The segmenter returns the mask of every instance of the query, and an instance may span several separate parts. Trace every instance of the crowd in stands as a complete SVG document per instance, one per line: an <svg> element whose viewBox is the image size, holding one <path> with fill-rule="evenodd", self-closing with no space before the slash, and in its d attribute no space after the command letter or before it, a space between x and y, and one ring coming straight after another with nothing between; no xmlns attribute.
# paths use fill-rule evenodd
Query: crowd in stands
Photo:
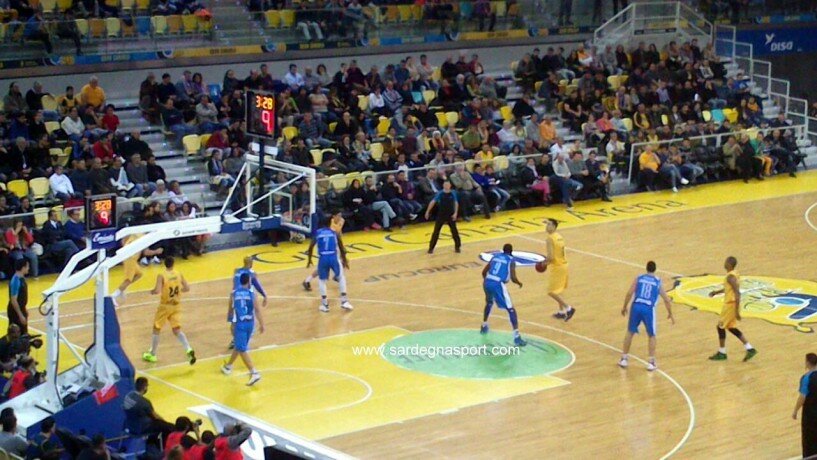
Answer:
<svg viewBox="0 0 817 460"><path fill-rule="evenodd" d="M39 275L39 260L52 270L58 269L86 244L82 208L86 195L117 194L124 198L140 198L145 204L135 203L133 222L152 222L194 218L202 210L182 192L179 182L167 176L138 130L127 132L120 128L120 121L96 77L92 77L78 92L71 85L59 96L50 95L37 81L24 94L18 83L11 83L0 113L0 200L0 228L4 237L0 244L0 279L10 277L14 261L26 257L31 263L31 276ZM168 255L186 255L201 252L201 241L191 241L181 245L170 245ZM37 209L50 209L42 213L44 223L37 220Z"/></svg>

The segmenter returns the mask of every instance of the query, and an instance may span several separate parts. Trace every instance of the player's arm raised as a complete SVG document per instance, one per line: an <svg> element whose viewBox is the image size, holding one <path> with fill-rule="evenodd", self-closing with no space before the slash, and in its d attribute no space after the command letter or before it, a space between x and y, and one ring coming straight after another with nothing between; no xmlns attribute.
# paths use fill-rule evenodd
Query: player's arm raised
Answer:
<svg viewBox="0 0 817 460"><path fill-rule="evenodd" d="M659 292L662 299L667 310L668 314L668 318L672 324L676 324L674 318L672 311L672 304L671 300L664 289L663 285L662 285Z"/></svg>
<svg viewBox="0 0 817 460"><path fill-rule="evenodd" d="M307 255L307 263L306 267L309 268L312 266L312 262L313 252L317 239L316 241L315 235L313 235L308 248Z"/></svg>
<svg viewBox="0 0 817 460"><path fill-rule="evenodd" d="M637 280L634 280L625 297L623 306L621 312L622 316L626 316L628 310L628 306L629 306L636 289L637 284ZM551 249L550 242L548 242L549 248L548 246L548 251L552 250Z"/></svg>
<svg viewBox="0 0 817 460"><path fill-rule="evenodd" d="M510 275L512 282L516 284L521 288L522 288L523 284L518 280L516 272L516 262L512 261L510 265Z"/></svg>
<svg viewBox="0 0 817 460"><path fill-rule="evenodd" d="M349 269L349 265L348 261L345 247L342 241L341 235L337 235L338 248L339 248L342 263L344 268Z"/></svg>
<svg viewBox="0 0 817 460"><path fill-rule="evenodd" d="M163 277L160 273L157 277L155 286L151 292L151 294L156 295L160 293L163 287Z"/></svg>
<svg viewBox="0 0 817 460"><path fill-rule="evenodd" d="M255 309L255 314L259 327L259 333L264 333L265 329L264 320L260 309ZM258 294L253 294L256 298L255 300L257 301L257 295Z"/></svg>
<svg viewBox="0 0 817 460"><path fill-rule="evenodd" d="M739 283L737 279L734 275L727 275L727 281L731 287L734 293L736 306L735 309L737 319L741 320L740 310L741 308L741 296L740 292Z"/></svg>

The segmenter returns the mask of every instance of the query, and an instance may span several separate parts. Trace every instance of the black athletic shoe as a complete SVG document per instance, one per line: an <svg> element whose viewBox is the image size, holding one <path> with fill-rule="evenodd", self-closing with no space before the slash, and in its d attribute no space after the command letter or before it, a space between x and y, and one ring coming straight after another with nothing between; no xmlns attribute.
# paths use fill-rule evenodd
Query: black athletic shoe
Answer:
<svg viewBox="0 0 817 460"><path fill-rule="evenodd" d="M566 322L570 320L574 315L576 310L574 309L576 308L571 308L566 312L564 321Z"/></svg>
<svg viewBox="0 0 817 460"><path fill-rule="evenodd" d="M309 282L305 281L301 283L305 291L311 291L311 285Z"/></svg>
<svg viewBox="0 0 817 460"><path fill-rule="evenodd" d="M566 314L560 311L558 312L553 314L552 316L557 319L564 319L566 316Z"/></svg>

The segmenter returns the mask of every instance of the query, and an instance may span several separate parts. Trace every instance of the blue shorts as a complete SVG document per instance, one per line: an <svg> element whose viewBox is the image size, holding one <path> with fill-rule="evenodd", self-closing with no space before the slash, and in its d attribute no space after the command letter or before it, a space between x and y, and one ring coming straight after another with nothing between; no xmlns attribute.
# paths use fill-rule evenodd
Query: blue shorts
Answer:
<svg viewBox="0 0 817 460"><path fill-rule="evenodd" d="M254 331L254 324L243 322L235 323L234 334L234 346L236 351L241 352L245 352L249 351L249 344Z"/></svg>
<svg viewBox="0 0 817 460"><path fill-rule="evenodd" d="M512 309L513 305L509 294L507 290L506 284L492 281L486 281L483 285L486 298L486 304L492 304L494 301L500 309Z"/></svg>
<svg viewBox="0 0 817 460"><path fill-rule="evenodd" d="M341 270L341 266L337 255L333 256L320 256L318 264L318 275L319 279L325 281L329 279L329 274L330 270L334 272L335 276L339 277L342 275Z"/></svg>
<svg viewBox="0 0 817 460"><path fill-rule="evenodd" d="M639 324L643 323L645 327L648 336L652 337L656 335L657 328L655 318L655 308L639 304L632 304L628 326L628 331L632 333L638 333Z"/></svg>

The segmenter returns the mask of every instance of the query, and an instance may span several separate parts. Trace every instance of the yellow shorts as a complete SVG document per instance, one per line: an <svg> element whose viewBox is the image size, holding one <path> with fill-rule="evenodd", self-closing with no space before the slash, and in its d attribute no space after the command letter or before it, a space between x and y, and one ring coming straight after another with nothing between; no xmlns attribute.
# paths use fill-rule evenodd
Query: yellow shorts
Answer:
<svg viewBox="0 0 817 460"><path fill-rule="evenodd" d="M135 281L136 277L142 275L142 271L139 265L137 260L128 259L123 262L125 280L132 282Z"/></svg>
<svg viewBox="0 0 817 460"><path fill-rule="evenodd" d="M549 278L547 294L561 294L568 286L568 269L567 265L548 265Z"/></svg>
<svg viewBox="0 0 817 460"><path fill-rule="evenodd" d="M156 312L154 320L154 328L159 331L161 330L166 322L169 323L172 329L180 328L181 309L179 305L170 305L160 304Z"/></svg>
<svg viewBox="0 0 817 460"><path fill-rule="evenodd" d="M727 329L736 328L738 323L737 316L737 304L730 302L723 305L720 315L718 324L718 328L723 329Z"/></svg>

